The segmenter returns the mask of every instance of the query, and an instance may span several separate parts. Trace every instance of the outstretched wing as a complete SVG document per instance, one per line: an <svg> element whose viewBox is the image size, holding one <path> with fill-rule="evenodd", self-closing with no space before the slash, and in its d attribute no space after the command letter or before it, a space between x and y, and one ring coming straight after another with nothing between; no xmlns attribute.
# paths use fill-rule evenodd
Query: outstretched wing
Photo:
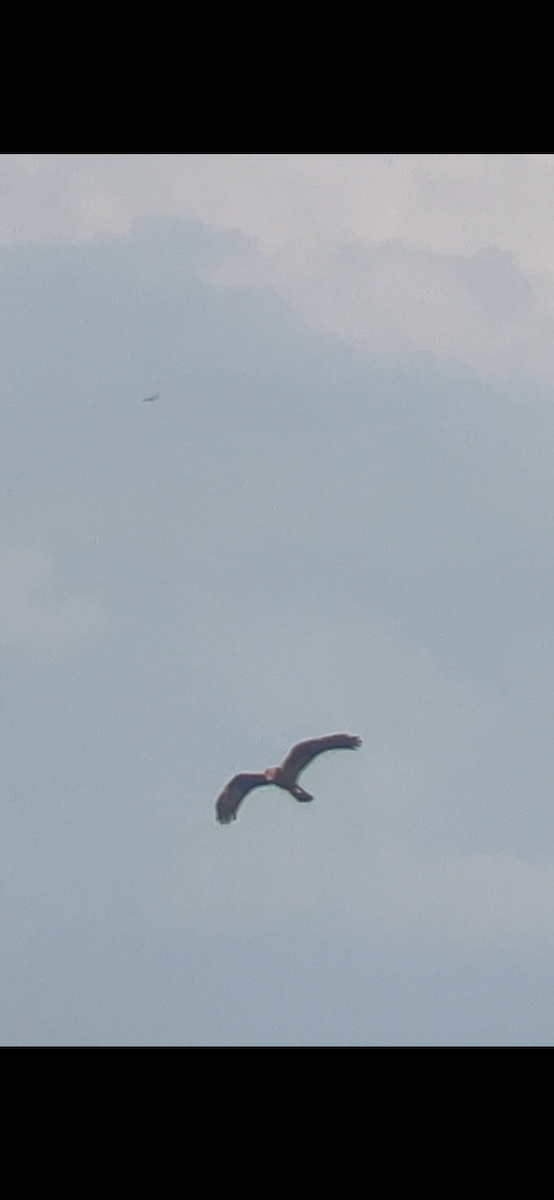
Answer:
<svg viewBox="0 0 554 1200"><path fill-rule="evenodd" d="M337 749L353 749L361 746L361 740L358 736L338 733L320 738L308 740L295 745L282 764L282 770L289 781L294 782L313 758L326 751Z"/></svg>
<svg viewBox="0 0 554 1200"><path fill-rule="evenodd" d="M153 394L155 395L148 396L143 398L143 402L152 402L158 399L159 398L159 394Z"/></svg>
<svg viewBox="0 0 554 1200"><path fill-rule="evenodd" d="M221 823L228 823L236 819L237 810L246 794L255 787L268 786L269 782L263 774L244 773L237 775L229 782L216 801L216 813L217 821Z"/></svg>

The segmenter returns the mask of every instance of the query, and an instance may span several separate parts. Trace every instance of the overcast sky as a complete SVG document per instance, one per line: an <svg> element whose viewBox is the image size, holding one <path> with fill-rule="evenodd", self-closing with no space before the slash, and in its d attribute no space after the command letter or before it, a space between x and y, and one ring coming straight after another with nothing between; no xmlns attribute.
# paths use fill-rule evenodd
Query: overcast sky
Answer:
<svg viewBox="0 0 554 1200"><path fill-rule="evenodd" d="M0 156L0 400L1 404L0 633L3 777L0 840L1 1045L501 1045L554 1043L554 155L379 156ZM232 826L215 824L214 800L231 775L276 765L295 741L338 730L361 735L362 749L319 758L301 780L317 800L301 806L276 788L250 793Z"/></svg>

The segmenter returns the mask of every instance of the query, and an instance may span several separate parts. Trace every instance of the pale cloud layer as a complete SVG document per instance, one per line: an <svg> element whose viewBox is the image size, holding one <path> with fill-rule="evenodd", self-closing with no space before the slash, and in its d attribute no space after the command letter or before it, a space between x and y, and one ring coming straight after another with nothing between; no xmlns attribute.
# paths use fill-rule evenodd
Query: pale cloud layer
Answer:
<svg viewBox="0 0 554 1200"><path fill-rule="evenodd" d="M47 555L33 547L0 545L0 645L20 647L30 653L44 651L85 636L102 625L103 615L101 605L96 599L61 595L56 577L56 565L52 555Z"/></svg>
<svg viewBox="0 0 554 1200"><path fill-rule="evenodd" d="M316 855L308 849L313 842L314 829L304 834L275 814L272 853L257 851L254 865L250 840L214 857L213 848L198 856L192 871L184 869L183 855L179 856L169 878L153 882L149 906L150 919L162 926L174 925L213 936L239 929L260 935L283 928L283 920L320 939L323 924L328 941L348 945L355 954L366 954L368 949L397 943L471 951L498 948L536 953L549 948L554 934L554 865L528 862L504 853L459 856L416 854L411 847L379 846L358 827L346 845L336 844L337 829L327 825L328 840ZM239 891L236 886L237 873L247 882ZM346 892L342 883L346 874L350 882Z"/></svg>
<svg viewBox="0 0 554 1200"><path fill-rule="evenodd" d="M152 215L195 218L219 230L239 230L252 239L252 253L219 265L216 280L244 286L270 282L316 328L391 357L417 350L442 360L466 363L482 378L501 383L522 371L550 383L554 377L554 160L548 155L396 155L50 156L15 155L2 160L3 184L0 203L0 237L6 245L34 240L71 241L111 235L129 235L135 220Z"/></svg>
<svg viewBox="0 0 554 1200"><path fill-rule="evenodd" d="M178 155L64 156L13 155L2 159L0 237L6 246L31 240L66 241L130 234L134 222L147 215L194 217L218 230L237 229L253 240L252 253L218 266L217 281L237 284L272 283L314 327L391 357L417 350L444 360L465 361L483 378L502 382L521 370L548 381L554 378L554 162L549 155L264 155L182 156Z"/></svg>
<svg viewBox="0 0 554 1200"><path fill-rule="evenodd" d="M329 241L337 245L358 241L367 245L396 239L413 249L439 254L470 256L490 246L511 253L522 271L533 274L554 269L554 237L550 220L554 195L554 156L545 155L219 155L61 155L3 155L3 181L1 231L4 244L39 238L80 239L103 233L129 233L134 220L143 216L193 216L220 229L235 228L254 238L267 256L284 247Z"/></svg>

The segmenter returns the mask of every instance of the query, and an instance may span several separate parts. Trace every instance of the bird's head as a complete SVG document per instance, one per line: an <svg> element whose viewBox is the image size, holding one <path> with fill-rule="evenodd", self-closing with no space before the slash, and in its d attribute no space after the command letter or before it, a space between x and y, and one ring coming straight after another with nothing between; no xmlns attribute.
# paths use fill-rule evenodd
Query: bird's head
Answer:
<svg viewBox="0 0 554 1200"><path fill-rule="evenodd" d="M274 767L267 769L264 773L265 777L268 782L272 783L274 782L278 772L278 768Z"/></svg>

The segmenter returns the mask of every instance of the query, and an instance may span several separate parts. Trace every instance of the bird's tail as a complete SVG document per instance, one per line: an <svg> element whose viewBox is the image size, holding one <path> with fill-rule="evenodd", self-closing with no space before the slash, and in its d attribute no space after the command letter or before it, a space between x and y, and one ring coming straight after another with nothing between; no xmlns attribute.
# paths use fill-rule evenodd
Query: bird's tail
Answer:
<svg viewBox="0 0 554 1200"><path fill-rule="evenodd" d="M314 797L310 794L305 791L300 785L296 784L293 789L293 793L297 801L302 802L308 802L313 801Z"/></svg>

